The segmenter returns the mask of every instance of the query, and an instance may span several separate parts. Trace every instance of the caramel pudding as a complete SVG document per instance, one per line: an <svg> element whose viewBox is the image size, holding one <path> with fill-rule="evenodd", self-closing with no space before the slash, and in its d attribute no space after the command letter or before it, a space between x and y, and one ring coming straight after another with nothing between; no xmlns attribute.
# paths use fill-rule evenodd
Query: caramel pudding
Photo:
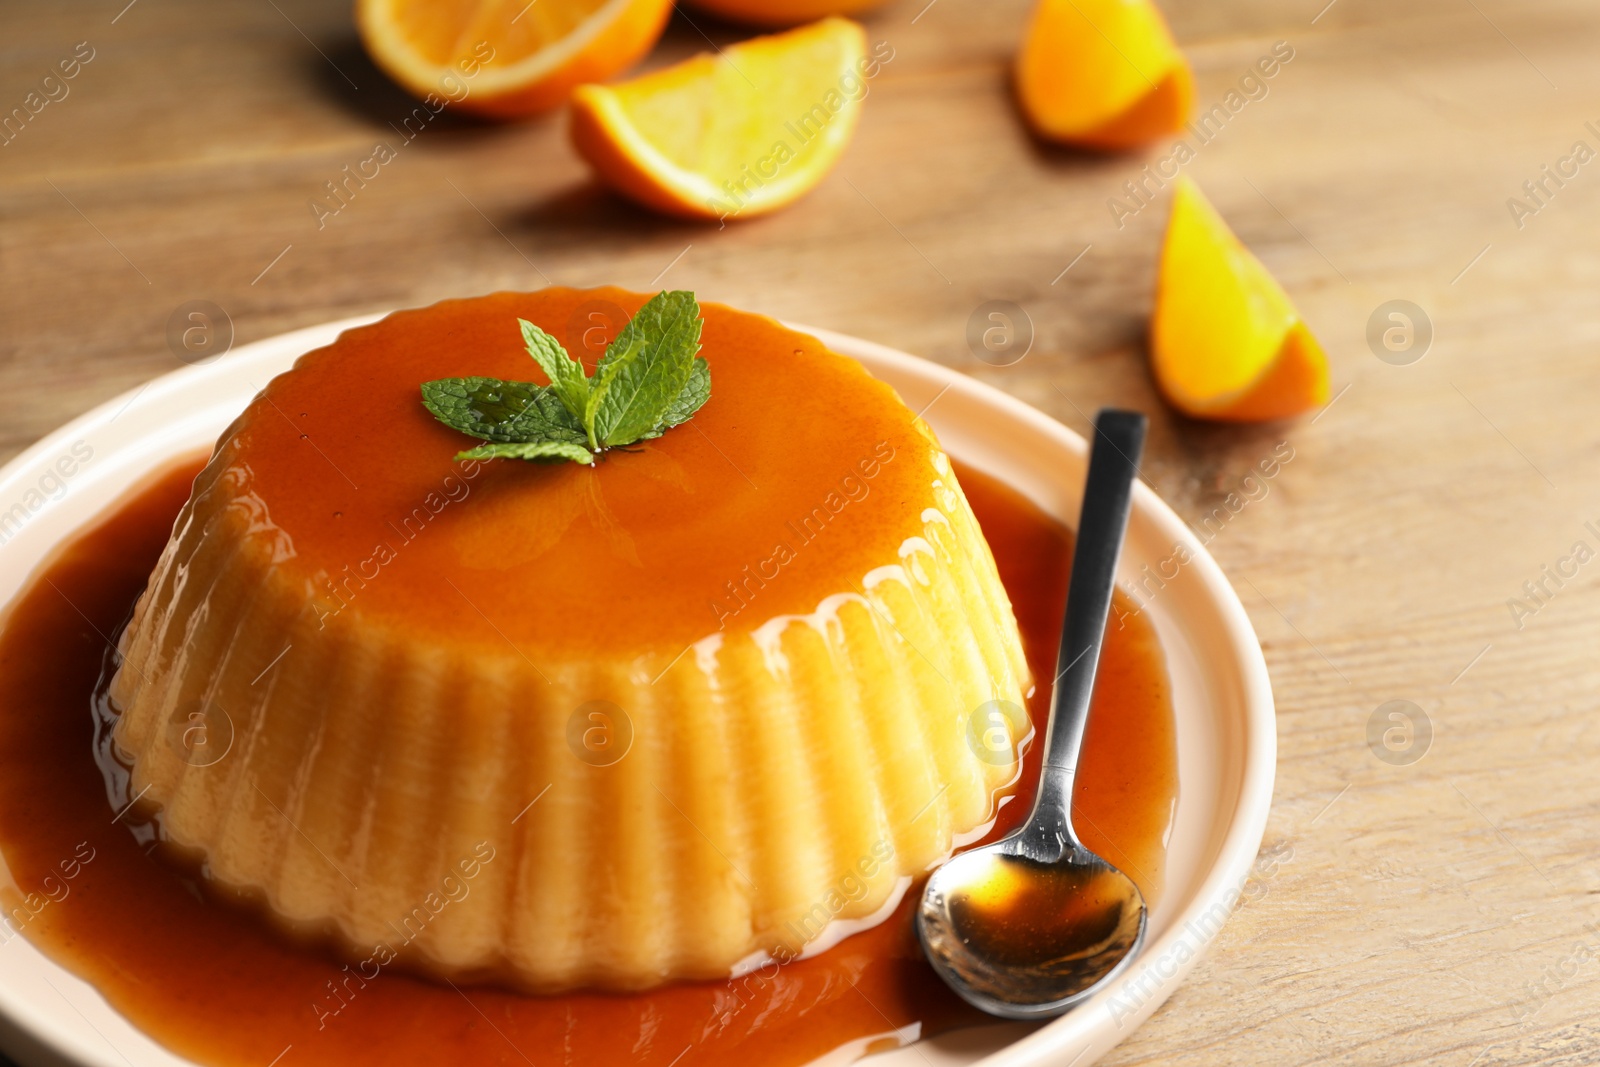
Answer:
<svg viewBox="0 0 1600 1067"><path fill-rule="evenodd" d="M986 1020L944 987L924 961L911 923L913 892L889 919L813 957L728 980L670 984L633 994L583 992L529 997L496 985L446 985L384 963L376 952L354 961L292 939L193 874L159 840L159 818L134 796L109 740L117 718L105 695L117 636L146 584L199 468L198 461L164 473L67 541L11 604L0 629L0 844L11 882L0 882L0 941L25 938L52 960L91 983L117 1012L178 1055L222 1067L344 1067L355 1062L417 1067L559 1061L577 1065L632 1063L645 1067L796 1067L826 1056L828 1062ZM1173 716L1162 655L1146 614L1119 598L1116 623L1107 634L1074 797L1074 818L1088 847L1128 870L1150 902L1159 899L1176 785ZM1069 531L996 479L957 465L959 476L1009 590L1034 676L1048 679L1056 651L1072 547ZM1006 833L1025 813L1043 746L1034 744L1013 793L1025 801L1002 804L991 839ZM194 749L199 760L227 751L228 736L213 729ZM1040 684L1026 702L1035 718L1047 709L1051 687ZM842 870L835 883L847 896L855 886ZM512 858L498 852L484 869Z"/></svg>
<svg viewBox="0 0 1600 1067"><path fill-rule="evenodd" d="M281 922L330 935L356 961L385 945L408 966L448 978L495 979L529 991L647 988L666 981L723 978L820 949L889 915L912 880L993 823L996 791L1017 780L1028 718L984 711L1024 705L1031 678L1011 603L951 464L921 420L857 363L763 317L706 304L701 341L713 391L691 422L587 465L452 459L469 441L431 417L418 400L421 382L466 374L544 382L518 337L518 318L536 323L592 367L596 307L619 328L646 298L619 290L547 290L441 303L349 331L272 381L227 431L195 484L121 642L122 662L111 686L117 755L131 766L131 794L159 808L162 836L201 860L205 879L262 901Z"/></svg>

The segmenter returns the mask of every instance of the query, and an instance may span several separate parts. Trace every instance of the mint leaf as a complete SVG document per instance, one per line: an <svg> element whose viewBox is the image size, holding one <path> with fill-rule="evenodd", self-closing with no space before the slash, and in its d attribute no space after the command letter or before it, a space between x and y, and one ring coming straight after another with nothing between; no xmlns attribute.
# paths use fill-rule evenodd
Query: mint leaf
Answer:
<svg viewBox="0 0 1600 1067"><path fill-rule="evenodd" d="M584 431L550 389L531 383L473 377L444 379L427 382L422 387L423 403L440 421L461 432L493 442L519 442L555 440L581 444L585 439Z"/></svg>
<svg viewBox="0 0 1600 1067"><path fill-rule="evenodd" d="M421 388L424 406L442 422L464 433L493 440L498 427L519 415L532 403L533 394L540 388L532 383L508 382L490 378L473 377L444 379L424 383Z"/></svg>
<svg viewBox="0 0 1600 1067"><path fill-rule="evenodd" d="M519 319L519 324L528 353L550 380L552 389L575 421L583 421L589 390L589 382L581 363L571 357L556 339L531 322Z"/></svg>
<svg viewBox="0 0 1600 1067"><path fill-rule="evenodd" d="M667 430L689 420L709 398L711 383L709 365L704 358L696 358L693 362L689 381L667 408L656 427L651 431L641 436L641 440L658 438Z"/></svg>
<svg viewBox="0 0 1600 1067"><path fill-rule="evenodd" d="M529 321L517 320L528 352L550 380L550 386L484 377L445 378L421 385L423 404L439 421L458 431L490 443L459 453L457 459L520 458L530 460L568 460L592 466L598 452L656 437L691 418L709 398L711 386L710 364L698 356L702 323L698 305L691 291L664 291L649 299L608 348L590 378L554 337Z"/></svg>
<svg viewBox="0 0 1600 1067"><path fill-rule="evenodd" d="M701 325L698 306L691 292L671 291L659 293L644 305L613 342L598 365L591 386L584 419L591 441L607 448L635 442L657 431L663 416L689 382L698 350Z"/></svg>
<svg viewBox="0 0 1600 1067"><path fill-rule="evenodd" d="M709 398L711 389L711 378L709 364L704 358L694 358L689 379L678 395L668 406L661 419L660 430L668 429L688 421Z"/></svg>
<svg viewBox="0 0 1600 1067"><path fill-rule="evenodd" d="M586 465L594 465L594 454L581 443L554 440L494 443L484 445L456 454L455 460L480 460L502 458L514 458L551 461L570 460Z"/></svg>

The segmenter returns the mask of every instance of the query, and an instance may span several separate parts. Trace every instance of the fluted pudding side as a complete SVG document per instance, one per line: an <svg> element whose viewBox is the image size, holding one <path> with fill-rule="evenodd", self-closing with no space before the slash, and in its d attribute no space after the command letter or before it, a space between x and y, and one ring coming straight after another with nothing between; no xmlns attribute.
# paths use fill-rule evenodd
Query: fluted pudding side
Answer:
<svg viewBox="0 0 1600 1067"><path fill-rule="evenodd" d="M578 987L639 988L674 979L722 977L766 954L787 957L881 913L899 888L992 818L993 793L1016 775L1015 755L972 744L973 713L992 699L1021 705L1028 675L1010 605L978 526L937 443L889 390L809 338L725 309L707 308L706 352L715 380L703 423L589 470L452 464L428 425L376 403L421 443L391 442L393 474L360 447L381 418L315 420L318 397L432 344L508 304L558 325L585 303L639 301L628 294L554 292L461 302L315 353L271 385L218 443L125 634L112 698L121 711L115 740L133 767L132 789L161 805L164 833L203 854L210 878L258 894L285 920L332 928L349 953L384 964L395 955L448 975L490 975L540 992ZM786 451L781 434L813 417L805 395L830 388L859 417L840 443L797 430ZM353 557L344 542L349 519L374 546ZM420 458L431 464L427 482L394 486ZM413 493L422 512L395 509Z"/></svg>

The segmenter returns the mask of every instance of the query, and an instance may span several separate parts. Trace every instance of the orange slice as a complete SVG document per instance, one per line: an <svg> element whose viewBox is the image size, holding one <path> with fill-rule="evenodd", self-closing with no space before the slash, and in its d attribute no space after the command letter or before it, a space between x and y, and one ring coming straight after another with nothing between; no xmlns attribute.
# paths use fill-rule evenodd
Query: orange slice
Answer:
<svg viewBox="0 0 1600 1067"><path fill-rule="evenodd" d="M411 93L429 102L446 102L452 109L497 117L518 117L549 110L565 102L576 85L610 77L633 65L649 51L663 31L673 4L668 0L356 0L356 17L363 43L376 64Z"/></svg>
<svg viewBox="0 0 1600 1067"><path fill-rule="evenodd" d="M1032 129L1043 138L1099 149L1121 150L1182 129L1190 114L1194 93L1192 74L1161 13L1149 0L1038 0L1015 66L1015 85L1021 107Z"/></svg>
<svg viewBox="0 0 1600 1067"><path fill-rule="evenodd" d="M760 215L788 204L813 188L837 162L852 136L876 63L867 56L865 32L858 24L842 18L829 18L785 33L752 39L713 55L703 53L677 65L611 86L585 85L573 94L572 142L606 184L647 207L680 217L719 218Z"/></svg>
<svg viewBox="0 0 1600 1067"><path fill-rule="evenodd" d="M852 15L880 5L885 0L692 0L693 6L722 18L755 26L770 27L794 26L832 15Z"/></svg>
<svg viewBox="0 0 1600 1067"><path fill-rule="evenodd" d="M1246 422L1286 418L1326 404L1330 391L1326 357L1278 282L1241 243L1191 180L1184 176L1178 181L1162 254L1151 333L1152 370L1161 391L1175 408L1190 416L1214 420Z"/></svg>

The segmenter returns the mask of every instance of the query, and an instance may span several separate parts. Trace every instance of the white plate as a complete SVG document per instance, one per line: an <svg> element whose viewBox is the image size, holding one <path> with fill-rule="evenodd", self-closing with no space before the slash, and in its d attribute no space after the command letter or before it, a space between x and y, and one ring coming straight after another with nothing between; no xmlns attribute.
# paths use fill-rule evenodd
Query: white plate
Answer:
<svg viewBox="0 0 1600 1067"><path fill-rule="evenodd" d="M1191 558L1147 605L1166 655L1175 703L1180 791L1171 839L1165 895L1151 915L1147 945L1134 965L1092 1001L1048 1025L1010 1024L958 1032L875 1058L873 1066L1085 1067L1124 1038L1168 997L1212 940L1242 891L1260 844L1272 792L1275 758L1274 708L1263 656L1245 611L1220 571L1180 519L1143 484L1138 484L1119 576L1125 583L1185 545ZM207 448L268 379L367 317L326 324L244 346L207 365L183 368L107 403L49 435L0 470L0 531L0 603L8 603L51 550L135 484L176 457ZM951 454L1010 483L1052 514L1075 524L1088 449L1081 436L1000 391L940 366L882 346L820 330L810 330L836 350L859 359L928 419ZM158 1045L112 1009L94 988L50 961L22 937L14 937L0 949L0 1047L25 1066L52 1065L175 1067L189 1063ZM52 470L75 444L93 452L66 480Z"/></svg>

